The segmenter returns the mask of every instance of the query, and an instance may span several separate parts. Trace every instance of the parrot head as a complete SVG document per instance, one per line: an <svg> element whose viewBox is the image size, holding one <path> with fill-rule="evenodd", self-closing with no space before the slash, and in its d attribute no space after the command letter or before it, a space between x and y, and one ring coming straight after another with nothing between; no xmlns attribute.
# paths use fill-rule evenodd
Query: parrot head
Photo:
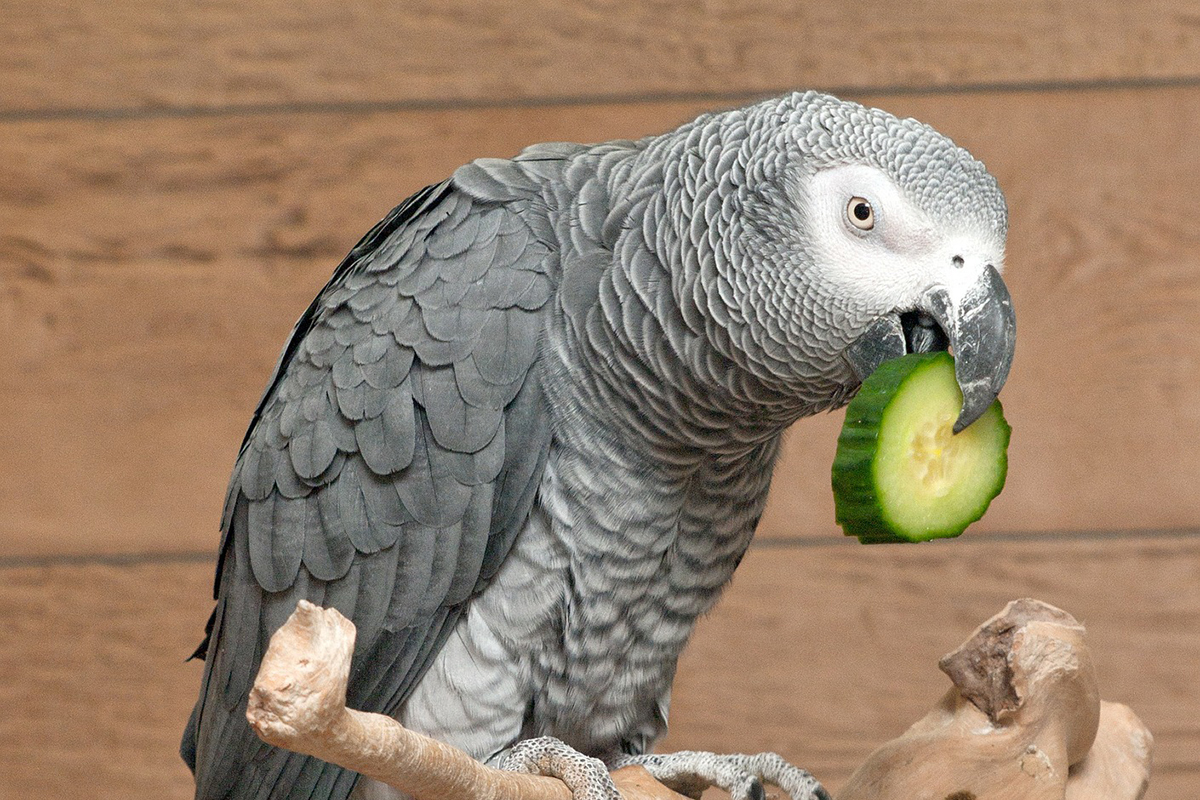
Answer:
<svg viewBox="0 0 1200 800"><path fill-rule="evenodd" d="M1015 317L1002 274L1008 210L997 182L979 160L927 125L810 91L749 109L751 132L739 145L747 166L733 174L745 176L738 191L741 211L724 242L729 263L737 267L734 292L752 340L778 364L801 364L810 378L815 364L848 395L883 361L912 352L948 349L956 356L956 377L965 400L954 430L965 428L990 406L1006 380L1015 351Z"/></svg>

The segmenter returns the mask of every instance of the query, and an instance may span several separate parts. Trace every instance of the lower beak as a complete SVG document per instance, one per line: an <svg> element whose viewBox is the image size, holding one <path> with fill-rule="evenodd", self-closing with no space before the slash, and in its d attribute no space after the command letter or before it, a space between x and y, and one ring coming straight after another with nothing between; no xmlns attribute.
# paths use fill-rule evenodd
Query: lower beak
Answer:
<svg viewBox="0 0 1200 800"><path fill-rule="evenodd" d="M907 353L938 349L940 339L955 355L955 376L963 396L963 405L953 431L960 432L981 416L996 399L1008 376L1015 350L1016 325L1011 297L997 270L989 265L956 303L944 286L934 286L925 292L917 309L938 325L946 337L907 333L899 312L890 313L874 321L862 336L847 349L845 357L858 378L862 381L884 361Z"/></svg>

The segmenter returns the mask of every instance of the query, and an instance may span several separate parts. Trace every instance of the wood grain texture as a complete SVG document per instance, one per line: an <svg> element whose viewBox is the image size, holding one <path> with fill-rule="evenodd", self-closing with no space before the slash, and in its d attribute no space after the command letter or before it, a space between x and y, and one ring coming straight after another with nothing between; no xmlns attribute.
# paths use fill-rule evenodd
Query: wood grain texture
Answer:
<svg viewBox="0 0 1200 800"><path fill-rule="evenodd" d="M670 103L546 109L384 113L345 116L277 115L230 119L8 124L0 141L0 319L7 341L0 353L0 418L19 422L0 427L0 467L9 478L0 485L0 555L212 549L225 482L248 417L292 323L351 243L394 203L473 156L511 154L528 142L555 139L594 140L661 131L701 111L699 104ZM1200 169L1200 88L1151 91L983 94L886 99L887 109L927 120L972 149L996 172L1013 208L1007 278L1018 308L1018 356L1003 399L1014 430L1009 484L979 531L1194 527L1200 524L1200 447L1200 231L1200 199L1191 186ZM836 536L828 477L840 414L801 422L790 437L761 534Z"/></svg>
<svg viewBox="0 0 1200 800"><path fill-rule="evenodd" d="M178 741L199 687L199 667L183 662L199 641L210 607L212 564L156 564L137 567L87 566L0 570L0 722L0 798L156 798L182 800L194 796L189 772L177 754Z"/></svg>
<svg viewBox="0 0 1200 800"><path fill-rule="evenodd" d="M1115 3L1092 0L1057 5L1025 0L1011 2L847 4L752 0L706 4L663 0L635 4L616 0L425 0L331 4L319 0L181 3L164 0L115 0L111 2L10 0L0 38L0 111L219 108L259 104L410 102L506 102L551 97L637 96L668 93L751 94L796 87L944 86L960 84L1200 77L1200 15L1191 0Z"/></svg>
<svg viewBox="0 0 1200 800"><path fill-rule="evenodd" d="M953 541L917 546L758 547L748 555L721 604L701 624L680 665L672 708L672 733L660 749L775 750L809 768L836 790L867 753L918 719L949 685L935 661L1012 598L1031 595L1059 605L1084 621L1099 673L1102 697L1130 704L1155 734L1157 749L1149 800L1192 800L1200 783L1200 577L1200 536L1148 541L1030 542ZM174 751L195 695L202 667L182 660L198 641L209 607L211 563L159 563L118 567L98 565L0 569L0 777L0 800L86 796L91 800L191 797L190 777Z"/></svg>

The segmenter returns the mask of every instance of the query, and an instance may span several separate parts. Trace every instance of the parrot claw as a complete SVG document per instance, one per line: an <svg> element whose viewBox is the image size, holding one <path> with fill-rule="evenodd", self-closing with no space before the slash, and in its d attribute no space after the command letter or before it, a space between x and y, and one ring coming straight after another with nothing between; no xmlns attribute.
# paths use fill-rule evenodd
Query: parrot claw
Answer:
<svg viewBox="0 0 1200 800"><path fill-rule="evenodd" d="M762 753L754 755L734 754L720 754L696 751L682 751L672 754L627 756L612 765L614 769L634 765L643 767L657 780L673 790L690 797L699 798L706 788L716 787L728 793L733 800L765 800L764 782L780 788L794 800L832 800L831 796L810 773L794 766L775 753Z"/></svg>
<svg viewBox="0 0 1200 800"><path fill-rule="evenodd" d="M584 755L557 738L547 736L520 741L509 750L500 763L500 768L505 770L558 778L571 790L574 800L621 800L621 796L609 774L609 770L603 761Z"/></svg>

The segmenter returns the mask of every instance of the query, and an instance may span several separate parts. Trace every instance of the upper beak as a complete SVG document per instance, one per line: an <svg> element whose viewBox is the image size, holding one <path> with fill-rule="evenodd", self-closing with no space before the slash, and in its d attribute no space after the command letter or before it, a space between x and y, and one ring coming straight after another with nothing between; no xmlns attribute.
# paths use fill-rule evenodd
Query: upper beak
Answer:
<svg viewBox="0 0 1200 800"><path fill-rule="evenodd" d="M955 376L963 396L962 410L953 427L955 433L960 432L981 416L996 399L1008 376L1015 350L1016 323L1011 297L997 270L990 264L956 302L946 288L940 285L932 287L923 294L917 309L932 318L945 334L945 339L955 358ZM920 352L939 348L938 335L926 333L906 333L898 311L875 320L863 335L847 349L845 357L861 381L884 361L911 352Z"/></svg>

